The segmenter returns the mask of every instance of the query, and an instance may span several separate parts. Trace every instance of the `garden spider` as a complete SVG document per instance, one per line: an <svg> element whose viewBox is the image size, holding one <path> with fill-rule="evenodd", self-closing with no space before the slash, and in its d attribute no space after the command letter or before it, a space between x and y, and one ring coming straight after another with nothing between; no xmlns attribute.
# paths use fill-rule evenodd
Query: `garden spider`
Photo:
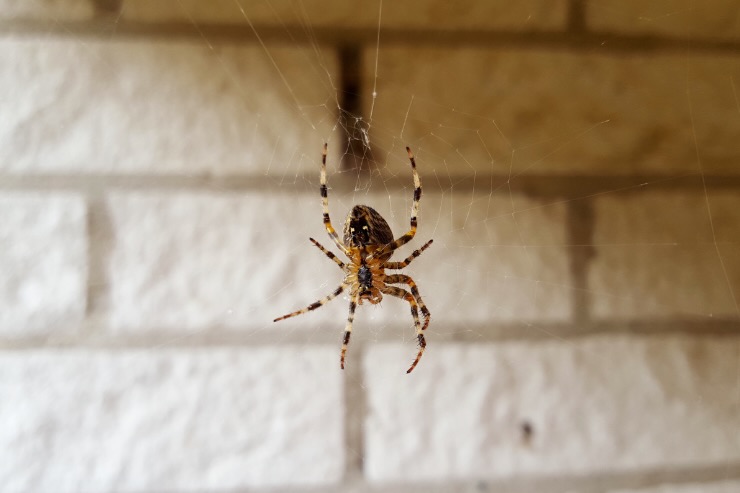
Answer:
<svg viewBox="0 0 740 493"><path fill-rule="evenodd" d="M403 269L433 243L431 239L402 262L388 262L394 251L411 240L416 233L419 202L422 191L414 157L410 149L406 147L413 174L414 190L409 232L394 240L393 233L384 218L373 208L363 205L355 205L348 215L344 227L342 241L333 227L329 216L326 168L327 144L324 144L320 180L324 224L329 235L336 245L349 259L349 263L343 262L314 239L310 238L311 242L342 269L346 275L339 287L329 295L302 309L275 319L276 322L317 309L342 293L345 289L349 289L350 297L349 313L343 339L340 362L340 367L344 369L345 356L350 339L356 305L366 301L374 305L381 301L384 294L404 299L409 303L416 330L419 349L417 356L407 371L408 374L416 367L426 347L423 331L427 328L430 322L430 313L420 296L417 286L411 277L401 274L385 274L384 269ZM411 292L399 287L388 284L407 284ZM418 314L419 308L425 319L422 327Z"/></svg>

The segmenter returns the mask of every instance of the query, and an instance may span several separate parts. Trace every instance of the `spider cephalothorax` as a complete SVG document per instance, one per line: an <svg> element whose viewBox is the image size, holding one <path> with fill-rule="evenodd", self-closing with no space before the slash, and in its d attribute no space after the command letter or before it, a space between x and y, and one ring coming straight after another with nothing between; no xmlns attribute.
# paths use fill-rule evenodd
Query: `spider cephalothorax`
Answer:
<svg viewBox="0 0 740 493"><path fill-rule="evenodd" d="M277 321L292 317L318 308L348 289L350 293L349 314L344 334L340 363L343 370L347 347L349 343L356 306L364 301L374 304L380 303L384 294L404 299L410 304L416 330L419 350L407 373L411 372L419 362L426 346L423 332L429 325L430 313L422 300L415 282L408 276L401 274L385 275L385 269L402 269L431 245L432 239L401 262L389 262L394 251L411 240L416 233L419 202L422 191L414 157L409 148L406 148L411 165L415 189L410 222L411 228L407 233L395 240L387 222L375 209L364 205L356 205L349 213L344 226L342 243L330 220L328 205L328 191L326 183L326 162L327 144L323 149L321 173L321 191L324 224L329 235L339 249L349 258L350 262L346 264L311 237L310 241L345 272L342 284L329 295L303 309L275 319ZM390 284L407 284L410 291ZM423 327L419 320L419 309L424 317Z"/></svg>

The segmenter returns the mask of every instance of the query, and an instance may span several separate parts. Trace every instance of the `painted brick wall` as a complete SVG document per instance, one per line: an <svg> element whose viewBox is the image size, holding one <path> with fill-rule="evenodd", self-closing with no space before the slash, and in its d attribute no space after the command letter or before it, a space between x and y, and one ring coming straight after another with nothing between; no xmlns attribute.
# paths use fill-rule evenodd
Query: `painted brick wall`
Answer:
<svg viewBox="0 0 740 493"><path fill-rule="evenodd" d="M383 2L369 2L62 0L0 0L0 493L33 492L193 491L480 492L726 493L740 491L740 36L737 2L529 0L522 2ZM407 304L394 299L359 308L344 373L337 364L347 302L340 299L310 314L273 325L272 319L327 295L342 280L341 272L310 245L309 235L332 247L322 226L318 187L321 145L328 140L330 200L335 227L354 203L373 204L397 233L407 228L413 190L404 146L414 147L424 188L416 247L432 237L435 244L408 268L432 313L427 352L411 376L404 373L417 350Z"/></svg>

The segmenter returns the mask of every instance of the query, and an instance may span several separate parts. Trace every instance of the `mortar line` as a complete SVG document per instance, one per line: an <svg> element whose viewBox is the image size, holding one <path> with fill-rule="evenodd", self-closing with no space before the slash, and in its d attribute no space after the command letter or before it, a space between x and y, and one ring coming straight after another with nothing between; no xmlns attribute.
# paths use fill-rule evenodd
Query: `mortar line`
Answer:
<svg viewBox="0 0 740 493"><path fill-rule="evenodd" d="M567 249L568 253L570 271L572 278L572 299L571 314L574 323L581 324L589 320L591 316L590 292L588 282L588 275L596 250L594 246L594 212L592 199L567 201L566 238L569 245L578 245Z"/></svg>
<svg viewBox="0 0 740 493"><path fill-rule="evenodd" d="M567 31L576 34L584 33L587 29L586 18L586 9L587 7L583 0L570 0L568 4Z"/></svg>
<svg viewBox="0 0 740 493"><path fill-rule="evenodd" d="M97 320L105 310L103 306L106 295L108 283L106 268L106 259L110 244L112 232L105 196L102 191L89 191L85 193L87 213L87 256L88 264L86 298L86 320ZM86 333L94 329L91 324L86 324L84 332Z"/></svg>
<svg viewBox="0 0 740 493"><path fill-rule="evenodd" d="M0 337L0 348L13 350L56 349L113 349L118 350L164 348L175 349L229 347L247 348L251 347L332 346L339 352L340 331L318 335L315 331L292 331L290 338L277 334L258 330L242 331L220 327L208 327L197 333L152 327L144 333L123 333L116 330L106 331L99 321L86 320L79 333L55 334L53 338L44 335L10 339ZM559 340L575 341L602 336L633 336L641 338L661 337L669 335L702 338L724 338L735 339L740 337L740 322L732 317L723 319L693 320L670 318L647 320L591 320L577 326L570 321L533 323L494 322L490 324L466 325L445 325L445 332L436 332L432 327L428 328L430 344L490 344L506 342L542 342L553 341L553 335ZM352 342L350 352L354 368L345 370L348 382L357 376L352 372L359 369L368 343L358 331L358 338ZM399 336L407 326L397 323L387 324L387 329L373 336L372 343L400 343L409 345Z"/></svg>
<svg viewBox="0 0 740 493"><path fill-rule="evenodd" d="M87 216L87 250L86 307L84 320L79 326L79 332L85 340L94 340L101 336L102 330L105 326L106 317L109 312L109 296L110 280L108 274L107 264L113 247L114 237L114 228L111 223L111 218L105 190L99 187L93 187L82 192L85 201ZM51 345L65 340L65 336L61 335L50 340Z"/></svg>
<svg viewBox="0 0 740 493"><path fill-rule="evenodd" d="M685 52L687 39L660 35L585 30L581 32L545 29L528 31L492 30L413 29L387 27L383 31L383 45L437 46L443 48L456 48L462 46L515 49L534 49L548 51L584 52L606 54L661 52ZM182 21L162 22L145 22L120 19L115 21L115 38L110 36L111 21L103 18L77 21L18 19L0 21L0 36L28 36L87 37L106 42L129 38L168 39L191 39L205 36L213 42L221 41L250 43L257 42L256 34L244 24L204 22L195 26ZM336 46L355 44L366 46L374 45L377 39L377 27L350 28L313 26L309 33L303 26L254 25L262 41L277 44L283 43L291 45L317 43ZM729 39L705 37L691 39L692 53L707 52L740 54L740 41Z"/></svg>
<svg viewBox="0 0 740 493"><path fill-rule="evenodd" d="M259 175L225 175L219 176L149 175L55 174L43 173L24 175L0 173L0 190L23 191L76 191L81 193L94 192L99 190L166 191L236 192L273 190L277 192L304 193L315 194L317 175L312 171L294 176L293 181L285 181L285 176ZM678 175L522 175L508 183L506 175L490 174L436 176L431 180L438 184L440 189L461 192L509 193L509 186L512 192L541 197L565 197L571 200L584 199L589 195L612 193L628 194L655 191L678 191L682 190L705 193L701 175L697 173L683 173ZM704 178L708 190L740 190L740 175L706 174ZM372 182L382 182L384 190L403 190L409 186L405 178L381 175L373 178ZM357 186L357 175L335 174L330 178L333 188L340 189L345 188L354 190ZM506 183L506 187L502 186L486 189L481 188L481 183Z"/></svg>
<svg viewBox="0 0 740 493"><path fill-rule="evenodd" d="M346 461L345 462L345 479L359 477L364 477L364 458L365 454L364 427L366 412L366 395L363 374L364 356L365 348L362 341L356 341L349 348L347 362L343 373L344 403L344 424Z"/></svg>
<svg viewBox="0 0 740 493"><path fill-rule="evenodd" d="M582 493L603 493L609 491L633 490L637 491L663 485L679 485L696 483L705 484L727 480L740 480L740 463L734 462L727 471L717 465L697 466L668 466L610 472L592 472L587 475L570 474L552 475L538 475L530 477L516 476L501 478L457 480L451 479L437 481L409 480L386 480L382 482L382 487L363 477L353 477L336 484L300 489L305 493L337 493L350 491L354 493L376 493L381 490L385 491L411 493L446 493L451 491L469 493L490 493L504 491L508 493L539 493L543 491L550 493L565 493L575 491ZM291 493L295 491L295 487L275 487L268 490L272 493ZM237 490L232 493L246 493L255 491L254 488Z"/></svg>
<svg viewBox="0 0 740 493"><path fill-rule="evenodd" d="M343 124L346 142L346 147L342 155L340 168L345 171L350 170L367 171L374 160L367 144L368 140L368 124L363 120L364 100L362 49L360 45L352 43L338 47L339 75L339 87L338 91L339 103L339 119Z"/></svg>

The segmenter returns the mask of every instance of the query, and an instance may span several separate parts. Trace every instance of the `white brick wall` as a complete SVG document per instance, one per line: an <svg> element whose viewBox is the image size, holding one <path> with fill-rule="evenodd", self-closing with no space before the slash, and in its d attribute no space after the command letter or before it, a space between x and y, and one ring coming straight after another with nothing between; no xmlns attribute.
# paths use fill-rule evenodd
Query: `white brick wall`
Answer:
<svg viewBox="0 0 740 493"><path fill-rule="evenodd" d="M198 22L244 22L243 10L253 23L265 25L281 24L298 25L309 19L312 25L322 27L376 28L378 23L378 5L371 2L354 3L344 2L333 2L330 7L318 4L307 4L301 8L289 0L275 0L271 2L242 2L238 5L231 0L211 0L206 8L204 3L197 0L162 0L155 2L144 0L126 0L122 14L125 19L142 20L194 20ZM514 3L502 2L477 2L473 0L462 0L454 5L414 0L402 2L389 2L383 5L383 26L402 29L425 28L443 18L448 29L489 29L493 27L520 29L523 25L532 29L555 28L562 23L566 14L566 2L562 0L526 0Z"/></svg>
<svg viewBox="0 0 740 493"><path fill-rule="evenodd" d="M89 19L94 10L94 6L92 2L81 0L0 0L0 19L7 20L23 20L27 19L42 20L52 20L63 21Z"/></svg>
<svg viewBox="0 0 740 493"><path fill-rule="evenodd" d="M740 286L738 53L734 3L546 1L502 2L384 2L378 33L378 2L239 2L265 43L260 45L235 1L120 2L76 0L0 1L0 493L137 491L374 492L723 493L740 490L740 382ZM413 187L404 145L413 147L424 187L417 238L394 256L398 261L432 237L435 244L408 268L432 313L426 352L414 374L404 374L417 348L407 303L391 298L358 309L345 372L338 368L348 300L339 299L313 313L275 324L273 318L315 302L339 284L342 273L307 241L312 236L336 252L322 224L318 185L321 144L329 141L329 196L333 223L339 229L350 206L364 202L380 211L397 235L407 230ZM357 150L347 136L369 128L369 174L350 169L341 160ZM361 57L355 88L339 48ZM338 111L352 95L358 96L362 121Z"/></svg>
<svg viewBox="0 0 740 493"><path fill-rule="evenodd" d="M263 326L281 314L301 308L331 292L342 281L342 273L306 240L311 235L336 252L322 227L319 194L314 189L304 193L194 194L178 193L114 194L108 203L114 237L118 238L109 259L111 326L114 331L145 331L152 327L175 331L198 331L216 327L240 330L255 324ZM470 197L464 196L451 200L433 192L424 196L418 241L395 256L400 260L431 237L436 242L409 270L419 283L419 289L434 309L433 317L439 326L467 323L483 324L487 320L564 320L570 315L570 291L563 235L563 208L555 206L542 209L521 197L517 201L524 211L512 215L509 199L493 199L489 207L502 215L486 218L486 208L471 208ZM347 309L345 301L338 301L308 316L311 324L335 325L337 335ZM407 308L400 309L402 302L389 298L382 303L389 311L369 306L362 309L376 321L391 322L407 315ZM408 208L402 200L388 216L399 235L408 228ZM388 208L388 197L375 194L357 199L375 205L383 212ZM342 224L345 210L337 200L331 203L336 223ZM307 321L298 319L280 324L305 329ZM488 201L488 196L473 197L476 203ZM442 215L456 210L454 220ZM258 227L244 228L244 224L262 224ZM411 317L399 323L411 326Z"/></svg>
<svg viewBox="0 0 740 493"><path fill-rule="evenodd" d="M697 3L669 0L652 1L648 3L631 0L599 0L590 4L588 10L588 21L594 28L612 31L615 30L624 32L690 36L707 36L733 39L737 39L740 32L740 17L737 3L731 0L713 0Z"/></svg>
<svg viewBox="0 0 740 493"><path fill-rule="evenodd" d="M709 341L680 337L643 338L622 336L536 343L507 343L480 345L438 345L429 347L417 372L409 379L398 370L415 354L412 345L373 345L368 351L364 366L368 390L366 470L372 481L427 481L471 477L491 479L529 475L584 475L601 471L637 470L671 466L719 464L740 460L740 435L727 431L740 429L737 394L737 361L740 345L736 340ZM532 430L528 438L522 428L527 422Z"/></svg>
<svg viewBox="0 0 740 493"><path fill-rule="evenodd" d="M740 489L740 482L736 481L724 481L713 483L697 483L684 485L670 484L651 488L623 490L614 491L614 493L734 493Z"/></svg>
<svg viewBox="0 0 740 493"><path fill-rule="evenodd" d="M11 338L37 335L52 336L77 329L85 314L87 274L87 239L86 208L81 196L66 194L44 196L39 194L5 193L0 196L0 209L2 216L0 223L0 337Z"/></svg>
<svg viewBox="0 0 740 493"><path fill-rule="evenodd" d="M715 244L724 244L730 238L723 238L722 225L739 224L740 202L737 195L715 195L708 210L706 198L699 194L671 193L657 193L622 197L603 197L595 201L597 219L594 240L600 247L591 274L591 285L593 289L594 312L597 316L622 318L639 316L654 317L666 314L698 316L732 316L737 314L736 300L729 289L725 274L731 276L731 285L738 280L733 270L724 264ZM713 234L712 224L717 225Z"/></svg>
<svg viewBox="0 0 740 493"><path fill-rule="evenodd" d="M14 173L42 172L61 173L179 175L239 175L272 170L284 177L314 166L314 156L319 154L321 142L330 134L331 94L327 90L322 72L315 72L307 49L278 47L270 51L271 60L260 47L221 43L211 46L201 41L137 40L101 40L0 38L0 90L5 117L0 122L0 169ZM323 61L328 71L335 71L333 57L328 53ZM300 80L288 88L280 83L280 73L289 80ZM91 95L95 95L94 104L87 104ZM302 155L309 149L310 160Z"/></svg>
<svg viewBox="0 0 740 493"><path fill-rule="evenodd" d="M143 194L115 194L109 201L113 233L120 241L116 243L110 259L111 295L111 325L115 331L146 331L153 327L170 330L191 331L217 327L232 329L246 328L253 324L265 325L281 314L272 299L287 283L302 286L303 290L291 289L292 303L306 305L334 289L341 279L340 271L328 261L324 262L308 241L306 235L296 231L296 224L322 223L317 199L312 200L316 210L307 207L297 208L288 194L171 194L157 193Z"/></svg>
<svg viewBox="0 0 740 493"><path fill-rule="evenodd" d="M695 138L705 157L704 169L720 173L737 173L739 152L734 144L740 128L732 85L727 77L740 76L740 67L735 57L713 56L692 59L688 69L684 55L614 57L610 54L471 49L462 51L452 48L391 46L383 51L378 71L383 74L377 85L378 98L373 113L377 144L386 149L395 143L402 130L405 141L433 154L441 165L436 171L467 173L471 171L522 174L636 174L697 172ZM373 85L375 54L372 47L365 54L367 85ZM461 104L459 94L476 95ZM412 71L408 69L409 60L419 60ZM693 114L688 108L688 98L694 104ZM443 78L438 85L424 82ZM702 77L687 77L687 70ZM615 139L621 143L616 147L609 143ZM635 90L621 90L626 84ZM495 115L489 119L480 115Z"/></svg>
<svg viewBox="0 0 740 493"><path fill-rule="evenodd" d="M333 364L334 349L319 346L248 349L207 348L187 350L170 349L119 351L91 351L87 350L0 352L0 483L3 492L152 491L199 491L282 485L316 485L336 482L342 476L344 457L341 377Z"/></svg>

